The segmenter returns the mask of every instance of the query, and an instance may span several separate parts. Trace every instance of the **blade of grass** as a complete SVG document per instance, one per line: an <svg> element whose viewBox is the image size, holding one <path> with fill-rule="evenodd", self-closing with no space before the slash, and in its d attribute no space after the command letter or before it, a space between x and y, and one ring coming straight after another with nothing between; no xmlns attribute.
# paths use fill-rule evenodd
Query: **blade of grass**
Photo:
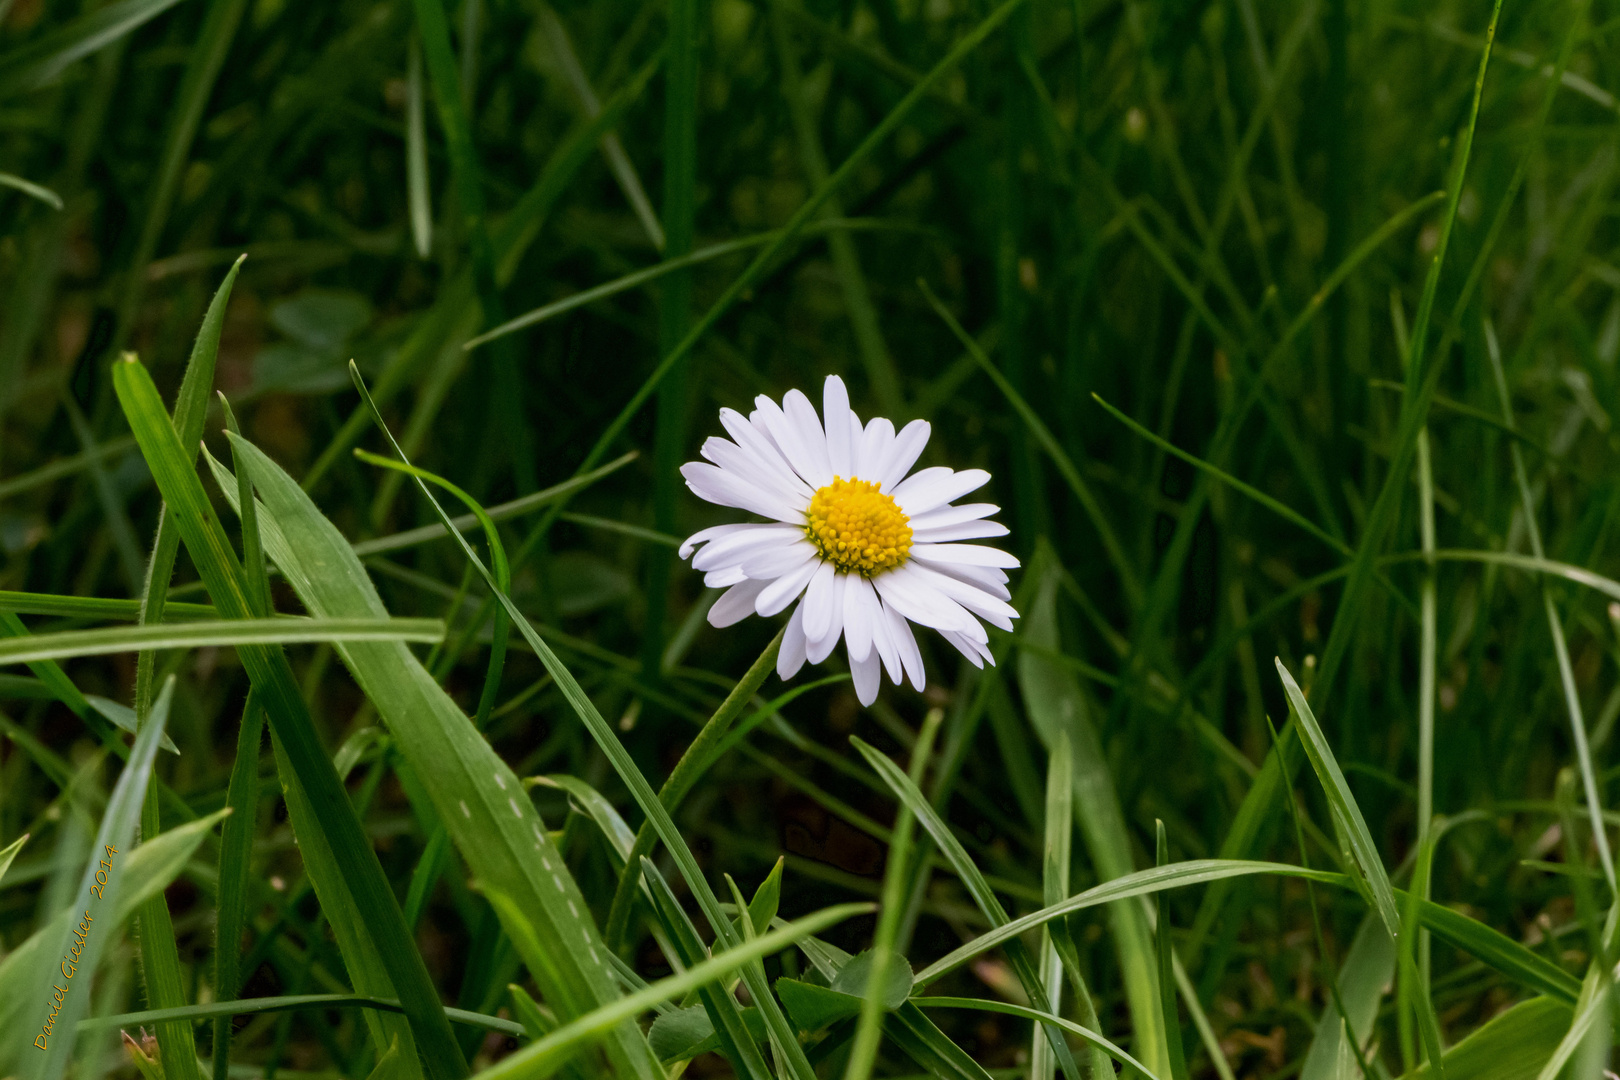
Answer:
<svg viewBox="0 0 1620 1080"><path fill-rule="evenodd" d="M828 236L828 246L841 289L846 313L874 400L884 413L900 414L903 401L899 378L880 326L879 320L852 236L836 230ZM819 131L819 124L801 74L796 48L788 31L783 0L773 0L769 14L772 36L780 69L781 89L794 130L800 166L811 189L819 188L828 178L829 170ZM821 211L826 218L840 218L844 212L836 194L828 197Z"/></svg>
<svg viewBox="0 0 1620 1080"><path fill-rule="evenodd" d="M0 55L0 98L27 92L47 84L73 63L119 41L147 22L176 5L181 0L125 0L92 10L63 26Z"/></svg>
<svg viewBox="0 0 1620 1080"><path fill-rule="evenodd" d="M107 947L112 943L114 923L106 915L118 908L128 861L135 846L142 805L173 697L174 681L172 676L165 684L132 749L131 754L110 797L72 906L68 911L69 921L49 935L57 949L38 971L37 985L48 989L35 997L29 1010L34 1044L44 1055L30 1058L28 1074L34 1080L59 1080L64 1074L73 1045L76 1025L89 1006L89 984ZM39 1028L43 1021L62 1031L52 1039ZM82 969L86 980L75 987L71 980ZM98 914L105 920L100 928L93 925ZM58 997L54 1010L49 999Z"/></svg>
<svg viewBox="0 0 1620 1080"><path fill-rule="evenodd" d="M493 520L470 495L452 483L430 472L357 449L353 452L357 459L432 482L448 491L468 507L481 526L490 549L496 582L502 591L511 591L511 574L503 542ZM485 678L474 719L474 727L481 731L486 727L498 693L507 651L510 623L504 611L496 609L491 635L491 649ZM244 495L239 501L245 520L252 511L252 501Z"/></svg>
<svg viewBox="0 0 1620 1080"><path fill-rule="evenodd" d="M658 800L665 813L672 815L697 781L719 757L722 743L735 721L774 669L781 642L786 629L779 631L700 730L659 790ZM611 949L617 953L625 942L640 860L651 853L660 836L650 816L637 831L633 845L626 856L625 869L616 886L603 936Z"/></svg>
<svg viewBox="0 0 1620 1080"><path fill-rule="evenodd" d="M24 834L0 851L0 880L3 880L6 872L10 867L16 856L29 839L29 834Z"/></svg>
<svg viewBox="0 0 1620 1080"><path fill-rule="evenodd" d="M918 284L928 302L974 360L1013 407L1035 439L1047 453L1086 514L1108 554L1110 562L1132 606L1136 606L1141 601L1141 587L1103 508L1060 443L1023 397L993 364L978 343L965 330L924 281L920 279Z"/></svg>
<svg viewBox="0 0 1620 1080"><path fill-rule="evenodd" d="M172 1009L153 1010L88 1018L79 1022L78 1028L81 1032L134 1026L169 1020L193 1021L306 1009L363 1008L395 1013L401 1010L398 1002L387 999L345 994L315 994L261 997L213 1002ZM450 1020L515 1037L526 1034L521 1024L500 1017L484 1015L446 1007L445 1012Z"/></svg>
<svg viewBox="0 0 1620 1080"><path fill-rule="evenodd" d="M1165 892L1160 892L1155 895L1155 918L1154 929L1158 958L1158 975L1163 1027L1165 1034L1173 1080L1186 1080L1188 1074L1176 997L1177 993L1169 919L1165 901ZM1156 866L1162 867L1169 864L1167 834L1162 820L1156 820Z"/></svg>
<svg viewBox="0 0 1620 1080"><path fill-rule="evenodd" d="M499 757L422 664L409 651L386 644L339 644L339 655L388 724L397 745L427 794L427 803L489 894L498 892L516 906L554 961L546 968L533 972L552 1007L567 1016L581 1015L619 994L595 930L584 910L584 901L511 768ZM352 548L288 475L252 444L233 437L233 446L252 464L266 549L308 610L320 614L386 611ZM628 1076L657 1076L642 1034L629 1025L609 1042L615 1068ZM208 462L228 500L235 494L235 478L210 457Z"/></svg>
<svg viewBox="0 0 1620 1080"><path fill-rule="evenodd" d="M715 955L695 966L654 983L563 1026L478 1074L477 1080L542 1080L555 1072L580 1043L600 1037L605 1032L661 1002L676 1000L689 992L728 975L756 959L772 953L849 918L873 911L871 903L851 903L826 908Z"/></svg>
<svg viewBox="0 0 1620 1080"><path fill-rule="evenodd" d="M702 908L718 941L729 949L741 943L683 836L624 747L568 668L564 666L507 594L497 587L494 578L459 532L455 537L468 561L481 576L499 604L505 608L521 634L552 675L569 704L652 823ZM742 974L774 1040L787 1049L785 1069L796 1080L812 1080L813 1073L794 1032L762 977L746 966ZM349 364L351 376L374 420L401 460L406 460L375 407L354 363ZM421 478L414 478L419 491L443 522L448 525L448 517Z"/></svg>
<svg viewBox="0 0 1620 1080"><path fill-rule="evenodd" d="M911 885L909 861L916 818L907 802L902 800L892 829L882 888L878 923L871 948L872 959L850 1052L843 1080L869 1080L884 1028L886 985L891 964L905 962L896 950L896 941ZM911 752L907 775L914 789L924 780L937 731L944 717L943 709L935 708L928 712ZM867 747L859 747L865 757Z"/></svg>
<svg viewBox="0 0 1620 1080"><path fill-rule="evenodd" d="M728 984L721 982L697 987L697 994L725 1055L739 1075L746 1080L761 1080L770 1076L771 1072L753 1034L749 1032L741 1010ZM667 882L649 859L642 858L637 868L639 875L646 883L656 911L684 967L689 970L709 958L695 927L682 909Z"/></svg>
<svg viewBox="0 0 1620 1080"><path fill-rule="evenodd" d="M857 737L851 736L849 741L903 804L909 808L955 871L977 906L994 927L1009 925L1008 916L991 887L962 846L912 780L884 755ZM1036 967L1022 941L1011 938L1004 943L1004 950L1025 993L1042 1012L1048 1011L1046 995ZM1044 1029L1058 1065L1071 1080L1079 1080L1081 1073L1058 1027L1048 1023Z"/></svg>
<svg viewBox="0 0 1620 1080"><path fill-rule="evenodd" d="M142 601L138 600L68 596L0 590L0 613L57 616L69 618L134 620L139 618ZM174 602L165 605L165 617L210 619L219 617L213 605Z"/></svg>
<svg viewBox="0 0 1620 1080"><path fill-rule="evenodd" d="M1279 658L1276 665L1306 755L1319 779L1335 822L1340 838L1367 891L1368 899L1383 921L1392 938L1399 937L1400 919L1387 873L1356 801L1304 695Z"/></svg>
<svg viewBox="0 0 1620 1080"><path fill-rule="evenodd" d="M406 115L406 178L411 234L418 257L425 260L430 256L432 249L432 210L423 98L421 45L414 37L408 48Z"/></svg>
<svg viewBox="0 0 1620 1080"><path fill-rule="evenodd" d="M357 919L363 910L362 930L405 1009L418 1048L434 1080L453 1080L467 1073L419 952L410 938L395 897L348 796L318 738L305 703L283 652L273 645L245 645L237 650L263 700L275 742L281 745L292 775L282 777L287 785L299 787L311 803L310 827L334 852L328 886L329 902L346 895ZM251 616L249 587L191 462L195 453L184 451L148 373L128 355L113 368L114 389L188 551L222 614L239 620Z"/></svg>
<svg viewBox="0 0 1620 1080"><path fill-rule="evenodd" d="M258 784L264 716L251 691L243 707L234 763L227 790L226 805L232 812L225 825L220 844L216 914L214 994L229 1001L240 991L242 981L240 963L243 931L249 921L247 902L259 792ZM214 1024L213 1076L227 1076L232 1026L229 1016L222 1015Z"/></svg>
<svg viewBox="0 0 1620 1080"><path fill-rule="evenodd" d="M1103 880L1129 876L1134 868L1130 839L1120 803L1088 702L1072 672L1031 652L1023 652L1018 659L1018 678L1029 722L1051 755L1063 734L1069 743L1076 819L1096 876ZM1137 1053L1162 1072L1169 1072L1167 1034L1162 1028L1154 944L1145 913L1139 906L1122 903L1111 907L1108 914L1129 1008ZM1058 573L1052 553L1039 554L1027 573L1039 584L1019 632L1024 639L1057 653L1060 648L1056 600Z"/></svg>
<svg viewBox="0 0 1620 1080"><path fill-rule="evenodd" d="M168 886L180 873L205 838L227 813L223 810L144 841L132 851L125 849L120 853L122 881L115 903L103 909L108 926L121 925L142 903ZM64 909L0 960L0 986L45 986L44 976L61 955L48 951L64 941L82 915L83 907ZM32 994L9 994L0 995L0 1031L26 1033L30 1038L0 1041L0 1067L10 1075L21 1075L22 1054L38 1057L31 1042L35 1023L44 1018L33 1015L43 1001Z"/></svg>
<svg viewBox="0 0 1620 1080"><path fill-rule="evenodd" d="M1560 617L1550 591L1542 584L1542 601L1553 645L1595 845L1611 896L1620 897L1614 861L1603 822L1601 792L1597 782L1579 694ZM1520 498L1520 511L1533 557L1539 561L1545 557L1532 489L1520 446L1515 442L1509 442L1509 453ZM1511 428L1516 427L1499 345L1492 324L1487 320L1484 326L1486 344L1504 423Z"/></svg>
<svg viewBox="0 0 1620 1080"><path fill-rule="evenodd" d="M197 131L247 5L247 0L211 0L196 41L189 46L182 78L167 111L167 124L156 174L147 187L138 237L129 262L109 351L122 349L133 327L148 276L146 270L163 235ZM207 379L200 388L205 399L212 382L213 364L211 356L206 365ZM221 291L228 297L235 268Z"/></svg>
<svg viewBox="0 0 1620 1080"><path fill-rule="evenodd" d="M412 618L321 619L317 618L245 619L237 620L213 620L179 624L105 628L31 635L27 638L0 641L0 664L7 664L158 649L187 648L226 645L242 647L302 642L403 641L436 643L445 637L443 620Z"/></svg>
<svg viewBox="0 0 1620 1080"><path fill-rule="evenodd" d="M944 996L914 996L911 1003L921 1008L953 1008L983 1011L1025 1018L1069 1033L1084 1041L1087 1045L1102 1051L1122 1064L1141 1073L1150 1080L1158 1080L1157 1075L1134 1057L1099 1033L1045 1011L990 999L964 998Z"/></svg>
<svg viewBox="0 0 1620 1080"><path fill-rule="evenodd" d="M45 186L34 183L9 172L0 172L0 187L10 188L21 192L59 211L65 207L60 195Z"/></svg>
<svg viewBox="0 0 1620 1080"><path fill-rule="evenodd" d="M605 428L579 466L580 473L591 468L601 460L668 373L751 287L758 283L787 246L801 234L831 196L835 195L932 90L1023 4L1025 0L1004 0L958 41L914 87L876 124L837 169L797 208L769 245L734 279L674 349L668 352L611 422ZM512 562L521 567L556 515L550 513L532 532Z"/></svg>

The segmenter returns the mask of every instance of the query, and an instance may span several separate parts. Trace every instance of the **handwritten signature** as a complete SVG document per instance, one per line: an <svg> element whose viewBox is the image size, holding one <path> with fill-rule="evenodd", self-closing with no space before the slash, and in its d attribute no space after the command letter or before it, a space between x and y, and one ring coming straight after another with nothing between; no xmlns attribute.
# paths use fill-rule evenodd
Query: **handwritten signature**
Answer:
<svg viewBox="0 0 1620 1080"><path fill-rule="evenodd" d="M34 1039L34 1046L43 1051L48 1049L48 1042L77 972L79 959L82 955L93 918L87 908L82 919L73 932L73 941L61 961L59 969L63 985L52 980L52 993L48 1003L49 1014L40 1032ZM97 899L103 899L114 855L119 851L110 845L104 845L106 856L99 863L91 891Z"/></svg>

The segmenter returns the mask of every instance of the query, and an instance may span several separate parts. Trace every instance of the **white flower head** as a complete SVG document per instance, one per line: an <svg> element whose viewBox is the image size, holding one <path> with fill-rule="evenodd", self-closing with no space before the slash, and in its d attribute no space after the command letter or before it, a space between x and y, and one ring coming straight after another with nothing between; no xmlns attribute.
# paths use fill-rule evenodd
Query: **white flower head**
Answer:
<svg viewBox="0 0 1620 1080"><path fill-rule="evenodd" d="M897 686L905 676L919 692L925 685L923 662L910 623L931 627L978 667L993 659L982 620L1007 631L1018 614L1011 606L1005 570L1019 566L1017 558L996 548L955 542L1007 534L1006 526L985 519L999 508L989 503L951 504L991 479L986 471L933 467L910 473L930 437L930 424L917 419L897 433L890 419L876 418L863 426L851 409L842 379L830 375L825 382L822 418L800 390L791 390L780 404L761 394L749 416L723 408L719 418L732 439L710 437L700 451L706 462L689 462L680 469L693 493L710 502L753 512L771 521L722 525L696 532L679 548L682 559L690 556L709 587L728 589L708 612L711 625L725 628L752 613L772 617L796 601L776 667L782 679L791 678L805 662L822 663L843 637L858 698L867 706L876 699L882 669Z"/></svg>

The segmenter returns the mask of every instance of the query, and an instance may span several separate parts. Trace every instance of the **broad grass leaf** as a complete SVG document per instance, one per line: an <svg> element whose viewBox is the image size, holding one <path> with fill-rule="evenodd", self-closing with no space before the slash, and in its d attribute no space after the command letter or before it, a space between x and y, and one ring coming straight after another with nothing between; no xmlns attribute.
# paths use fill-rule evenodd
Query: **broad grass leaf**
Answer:
<svg viewBox="0 0 1620 1080"><path fill-rule="evenodd" d="M339 643L338 653L387 723L395 741L433 801L434 809L478 880L491 892L500 892L525 919L551 963L533 972L550 1004L566 1022L620 996L604 955L605 950L580 893L520 782L415 656L401 644L382 642ZM353 549L293 480L250 442L232 440L251 468L261 503L260 525L266 551L310 611L318 616L383 618L387 611ZM657 1066L641 1032L628 1024L607 1041L614 1067L627 1076L657 1077ZM236 480L212 456L207 461L228 501L235 502Z"/></svg>
<svg viewBox="0 0 1620 1080"><path fill-rule="evenodd" d="M285 654L275 645L252 644L237 649L269 718L271 727L314 810L310 825L324 833L336 856L334 870L342 879L328 883L328 896L351 892L356 907L366 913L365 934L393 984L393 996L401 1002L427 1070L437 1080L454 1080L468 1071L429 975L371 843L321 741ZM113 366L113 387L150 470L164 497L166 521L171 517L216 606L227 618L248 619L254 614L254 593L195 471L195 453L184 450L148 372L128 354Z"/></svg>
<svg viewBox="0 0 1620 1080"><path fill-rule="evenodd" d="M1363 920L1337 974L1339 997L1345 1011L1343 1018L1330 997L1323 1009L1301 1073L1301 1080L1336 1080L1341 1059L1355 1060L1344 1042L1343 1021L1347 1021L1352 1034L1365 1043L1371 1035L1379 1004L1394 975L1396 956L1396 945L1379 919L1369 916Z"/></svg>
<svg viewBox="0 0 1620 1080"><path fill-rule="evenodd" d="M1539 996L1522 1002L1496 1016L1445 1052L1441 1062L1447 1080L1535 1080L1571 1026L1574 1012L1568 1003L1545 996ZM1401 1080L1429 1080L1434 1071L1426 1063L1404 1076Z"/></svg>

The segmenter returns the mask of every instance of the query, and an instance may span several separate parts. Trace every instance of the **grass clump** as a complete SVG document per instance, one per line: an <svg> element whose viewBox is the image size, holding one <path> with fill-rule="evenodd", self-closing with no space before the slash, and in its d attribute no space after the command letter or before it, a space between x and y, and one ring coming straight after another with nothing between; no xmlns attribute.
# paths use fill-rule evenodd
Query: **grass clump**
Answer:
<svg viewBox="0 0 1620 1080"><path fill-rule="evenodd" d="M1616 18L1605 2L1385 4L1113 0L727 0L553 5L525 0L125 0L104 4L0 0L0 929L0 1076L738 1077L1294 1077L1598 1078L1611 1056L1616 878L1609 827L1620 660L1614 471L1620 272L1614 264ZM765 469L828 375L862 418L933 425L916 468L985 469L1016 570L988 555L924 595L884 591L929 558L928 519L867 477L788 481L904 531L905 547L837 558L919 630L914 648L881 629L786 680L834 615L808 600L785 628L691 572L683 538L746 516L694 498L681 477L726 410L788 400L786 419L738 465ZM948 594L998 625L972 638Z"/></svg>

